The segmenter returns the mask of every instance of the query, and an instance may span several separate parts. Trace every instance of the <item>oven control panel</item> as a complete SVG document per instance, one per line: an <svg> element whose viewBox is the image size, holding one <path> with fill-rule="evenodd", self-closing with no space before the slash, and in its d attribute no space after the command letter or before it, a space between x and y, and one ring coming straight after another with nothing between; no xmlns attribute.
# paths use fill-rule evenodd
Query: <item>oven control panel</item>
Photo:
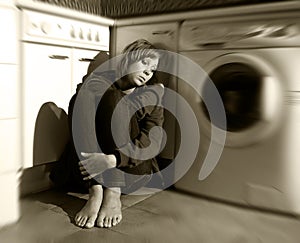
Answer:
<svg viewBox="0 0 300 243"><path fill-rule="evenodd" d="M52 15L28 10L24 10L22 14L22 41L36 42L69 46L81 47L86 48L94 48L109 51L109 39L110 35L109 26L98 24L80 21L73 19Z"/></svg>

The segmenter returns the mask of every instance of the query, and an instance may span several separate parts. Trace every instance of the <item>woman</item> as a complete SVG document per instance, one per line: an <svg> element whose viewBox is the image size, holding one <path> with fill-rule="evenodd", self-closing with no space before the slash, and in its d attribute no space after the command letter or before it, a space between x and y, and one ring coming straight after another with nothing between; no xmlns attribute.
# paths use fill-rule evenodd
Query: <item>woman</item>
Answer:
<svg viewBox="0 0 300 243"><path fill-rule="evenodd" d="M124 193L130 193L145 185L150 181L152 174L160 171L155 156L159 154L162 138L162 130L156 127L162 127L163 121L163 109L160 105L163 97L164 88L163 84L158 84L154 74L158 66L161 54L152 44L145 40L137 40L129 45L124 49L118 70L102 72L98 70L94 71L84 82L70 102L69 112L72 140L62 157L60 167L55 169L51 174L51 179L58 184L62 185L69 190L82 190L89 188L89 198L86 204L76 215L75 224L81 227L90 228L96 225L100 227L111 227L117 225L122 219L120 195ZM115 109L119 112L114 113Z"/></svg>

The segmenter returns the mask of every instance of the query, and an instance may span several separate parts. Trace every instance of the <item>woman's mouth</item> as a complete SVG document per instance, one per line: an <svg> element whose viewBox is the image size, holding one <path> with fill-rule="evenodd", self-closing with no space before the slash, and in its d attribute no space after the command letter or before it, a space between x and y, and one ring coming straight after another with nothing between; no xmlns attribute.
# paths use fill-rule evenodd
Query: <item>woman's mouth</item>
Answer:
<svg viewBox="0 0 300 243"><path fill-rule="evenodd" d="M138 79L143 83L145 82L145 79L142 77L140 75Z"/></svg>
<svg viewBox="0 0 300 243"><path fill-rule="evenodd" d="M142 77L140 76L136 79L142 84L146 83L145 82L145 79Z"/></svg>

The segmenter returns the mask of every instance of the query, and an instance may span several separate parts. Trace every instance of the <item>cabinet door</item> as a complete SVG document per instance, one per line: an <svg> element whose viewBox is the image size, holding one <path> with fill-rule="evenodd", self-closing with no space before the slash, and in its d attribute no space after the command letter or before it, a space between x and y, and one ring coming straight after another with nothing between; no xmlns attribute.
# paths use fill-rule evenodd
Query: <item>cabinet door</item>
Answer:
<svg viewBox="0 0 300 243"><path fill-rule="evenodd" d="M77 84L82 82L82 78L87 74L87 72L90 62L94 60L95 56L100 52L98 51L91 50L77 49L73 49L73 62L72 85L72 93L75 93L76 91Z"/></svg>
<svg viewBox="0 0 300 243"><path fill-rule="evenodd" d="M22 97L22 134L23 136L22 147L24 154L23 158L25 168L30 166L58 160L68 138L68 134L67 117L66 113L71 95L71 49L67 48L42 45L28 43L24 43L22 49L23 64Z"/></svg>

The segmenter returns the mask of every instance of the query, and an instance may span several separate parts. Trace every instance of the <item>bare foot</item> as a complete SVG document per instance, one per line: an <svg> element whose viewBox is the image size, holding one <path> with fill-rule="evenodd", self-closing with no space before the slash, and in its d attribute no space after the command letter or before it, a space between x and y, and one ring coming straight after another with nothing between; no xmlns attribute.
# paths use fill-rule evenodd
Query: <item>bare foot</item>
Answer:
<svg viewBox="0 0 300 243"><path fill-rule="evenodd" d="M97 221L97 226L102 227L111 227L117 225L122 219L121 206L120 195L121 197L121 192L120 188L108 188L110 189L105 189L103 195L103 203L100 210Z"/></svg>
<svg viewBox="0 0 300 243"><path fill-rule="evenodd" d="M77 226L88 228L92 228L94 225L98 215L99 210L101 206L103 195L103 190L101 185L93 185L89 190L89 198L87 202L83 208L76 214L75 218L75 222Z"/></svg>

